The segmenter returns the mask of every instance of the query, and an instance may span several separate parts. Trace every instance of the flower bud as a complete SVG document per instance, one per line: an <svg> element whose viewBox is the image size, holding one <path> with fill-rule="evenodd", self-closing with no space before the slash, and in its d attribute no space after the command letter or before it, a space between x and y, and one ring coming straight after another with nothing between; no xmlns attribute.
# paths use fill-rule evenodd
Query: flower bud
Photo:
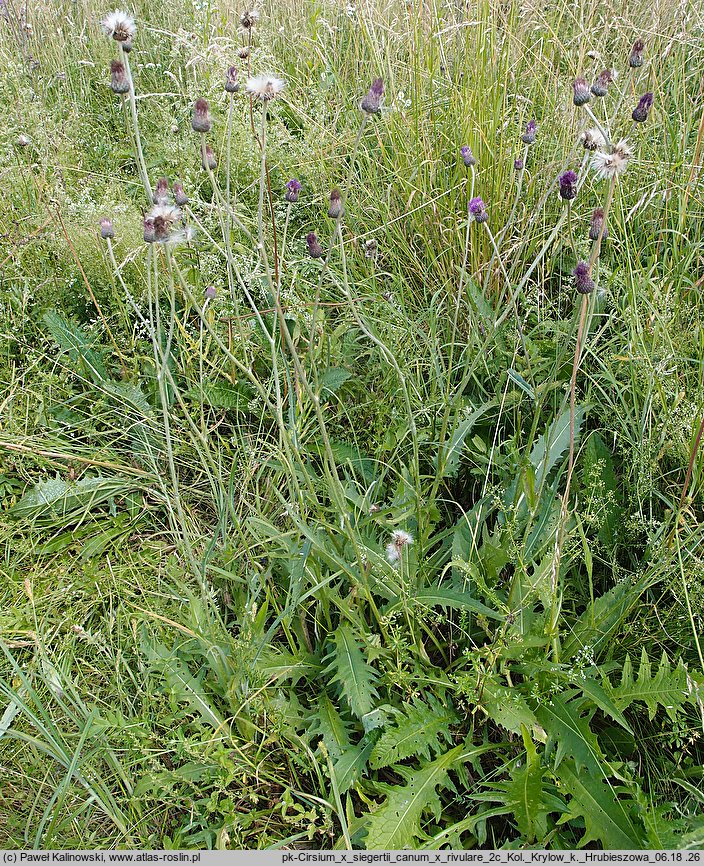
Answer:
<svg viewBox="0 0 704 866"><path fill-rule="evenodd" d="M637 68L643 66L643 59L644 41L639 38L634 42L628 61L629 66L632 68Z"/></svg>
<svg viewBox="0 0 704 866"><path fill-rule="evenodd" d="M127 94L130 90L130 82L123 64L119 61L113 60L110 67L111 75L111 81L110 86L114 93L119 94Z"/></svg>
<svg viewBox="0 0 704 866"><path fill-rule="evenodd" d="M146 216L143 221L143 238L145 243L154 243L156 239L156 232L153 218Z"/></svg>
<svg viewBox="0 0 704 866"><path fill-rule="evenodd" d="M579 77L573 83L573 102L575 106L581 106L589 102L591 98L591 93L589 85L586 79Z"/></svg>
<svg viewBox="0 0 704 866"><path fill-rule="evenodd" d="M591 87L591 92L594 96L603 97L607 94L609 85L613 77L611 69L604 69L595 80Z"/></svg>
<svg viewBox="0 0 704 866"><path fill-rule="evenodd" d="M295 178L293 178L286 183L286 188L285 199L287 202L294 203L298 202L300 190L301 190L302 186L299 180Z"/></svg>
<svg viewBox="0 0 704 866"><path fill-rule="evenodd" d="M240 85L238 81L238 69L234 66L230 66L227 71L226 75L226 79L224 87L225 91L229 93L237 93L240 89Z"/></svg>
<svg viewBox="0 0 704 866"><path fill-rule="evenodd" d="M531 144L535 141L536 135L537 124L536 120L532 119L528 123L525 128L525 130L521 137L522 142L526 144Z"/></svg>
<svg viewBox="0 0 704 866"><path fill-rule="evenodd" d="M638 103L632 114L632 119L636 122L646 122L650 110L653 104L654 98L652 92L647 92L640 98Z"/></svg>
<svg viewBox="0 0 704 866"><path fill-rule="evenodd" d="M340 219L344 213L344 207L342 203L341 193L339 189L335 188L330 194L328 216L332 219Z"/></svg>
<svg viewBox="0 0 704 866"><path fill-rule="evenodd" d="M378 113L380 110L381 99L384 92L384 86L381 78L376 78L373 82L369 91L362 101L360 108L368 115Z"/></svg>
<svg viewBox="0 0 704 866"><path fill-rule="evenodd" d="M591 219L588 238L593 241L597 241L601 233L602 240L605 240L608 236L608 229L603 227L603 235L602 232L602 228L604 225L604 211L601 207L594 209Z"/></svg>
<svg viewBox="0 0 704 866"><path fill-rule="evenodd" d="M185 192L183 185L176 181L173 185L173 191L175 204L181 208L189 203L189 199Z"/></svg>
<svg viewBox="0 0 704 866"><path fill-rule="evenodd" d="M215 170L217 163L216 157L212 147L208 144L205 149L205 155L201 154L201 164L204 169Z"/></svg>
<svg viewBox="0 0 704 866"><path fill-rule="evenodd" d="M514 161L514 169L518 172L523 170L525 166L524 161L522 158L516 158Z"/></svg>
<svg viewBox="0 0 704 866"><path fill-rule="evenodd" d="M323 249L319 242L316 234L311 232L306 237L306 242L309 255L315 259L319 258L323 256Z"/></svg>
<svg viewBox="0 0 704 866"><path fill-rule="evenodd" d="M205 288L204 295L207 300L215 300L217 292L214 286L211 285Z"/></svg>
<svg viewBox="0 0 704 866"><path fill-rule="evenodd" d="M167 177L161 177L157 182L153 192L153 204L167 204L169 197L169 182Z"/></svg>
<svg viewBox="0 0 704 866"><path fill-rule="evenodd" d="M571 200L575 198L577 193L577 175L573 170L569 170L559 176L559 191L560 197L564 200Z"/></svg>
<svg viewBox="0 0 704 866"><path fill-rule="evenodd" d="M210 116L208 103L204 98L200 98L194 103L192 119L192 127L194 131L201 133L206 133L210 131L212 127L212 121Z"/></svg>
<svg viewBox="0 0 704 866"><path fill-rule="evenodd" d="M112 220L106 217L102 217L99 222L100 230L100 234L102 239L111 239L115 237L114 227Z"/></svg>
<svg viewBox="0 0 704 866"><path fill-rule="evenodd" d="M595 284L591 278L590 268L586 262L580 261L575 268L573 272L575 279L575 287L580 294L588 294L595 290Z"/></svg>

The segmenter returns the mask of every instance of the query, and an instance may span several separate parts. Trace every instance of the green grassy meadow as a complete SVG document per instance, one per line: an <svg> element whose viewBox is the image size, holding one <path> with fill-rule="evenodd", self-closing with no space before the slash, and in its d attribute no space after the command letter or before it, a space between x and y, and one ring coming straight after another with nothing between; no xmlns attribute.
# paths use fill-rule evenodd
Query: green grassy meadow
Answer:
<svg viewBox="0 0 704 866"><path fill-rule="evenodd" d="M531 0L268 0L241 24L246 9L213 0L130 5L137 33L106 33L101 23L113 9L88 0L2 1L0 8L0 591L0 848L704 849L704 173L704 11L694 0L535 3ZM614 70L603 97L588 90L603 69Z"/></svg>

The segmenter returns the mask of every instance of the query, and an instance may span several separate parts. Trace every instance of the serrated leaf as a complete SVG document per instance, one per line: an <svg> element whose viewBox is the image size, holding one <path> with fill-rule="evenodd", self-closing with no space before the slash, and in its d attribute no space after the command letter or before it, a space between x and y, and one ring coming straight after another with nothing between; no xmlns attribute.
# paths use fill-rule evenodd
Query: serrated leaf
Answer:
<svg viewBox="0 0 704 866"><path fill-rule="evenodd" d="M440 607L454 609L467 609L493 620L503 620L504 616L476 600L468 593L448 587L432 587L416 591L411 598L403 602L393 600L391 604L383 609L383 613L387 615L399 609L405 604L409 606L420 604L430 607Z"/></svg>
<svg viewBox="0 0 704 866"><path fill-rule="evenodd" d="M67 353L80 372L95 383L103 383L108 377L102 359L102 353L93 349L89 338L80 327L70 322L57 311L49 311L44 314L42 318L46 328L63 351Z"/></svg>
<svg viewBox="0 0 704 866"><path fill-rule="evenodd" d="M252 398L252 392L243 385L220 381L215 383L204 379L197 388L193 388L186 392L186 396L194 400L198 400L214 408L237 411L241 413L246 413Z"/></svg>
<svg viewBox="0 0 704 866"><path fill-rule="evenodd" d="M370 765L376 769L389 766L412 756L421 756L428 760L442 751L442 741L451 742L449 727L458 721L453 709L444 706L431 697L428 704L418 699L413 703L405 703L403 714L397 718L393 727L385 731L375 745L370 758Z"/></svg>
<svg viewBox="0 0 704 866"><path fill-rule="evenodd" d="M442 808L436 789L448 786L448 771L458 761L464 750L463 745L449 751L431 763L411 773L407 785L391 788L386 800L379 810L369 817L365 847L372 850L402 850L416 847L415 840L421 836L420 821L423 814L430 811L437 819Z"/></svg>
<svg viewBox="0 0 704 866"><path fill-rule="evenodd" d="M561 822L578 818L583 819L585 826L585 832L578 844L580 848L591 842L600 842L605 850L626 850L641 849L644 843L643 834L636 826L630 816L628 807L633 801L619 799L615 790L604 779L601 773L598 777L576 772L571 762L567 761L562 764L559 773L561 791L571 796L568 806L570 811L561 818Z"/></svg>
<svg viewBox="0 0 704 866"><path fill-rule="evenodd" d="M323 372L319 379L321 396L324 396L326 392L333 394L337 392L352 375L350 372L342 368L330 368Z"/></svg>
<svg viewBox="0 0 704 866"><path fill-rule="evenodd" d="M344 624L337 628L334 635L334 648L331 654L331 660L326 672L335 672L332 681L339 684L353 714L360 718L373 709L374 699L377 695L376 684L378 680L378 674L366 661L360 649L361 642L358 642L349 626Z"/></svg>
<svg viewBox="0 0 704 866"><path fill-rule="evenodd" d="M555 752L554 765L557 771L564 757L574 758L578 773L584 767L591 775L602 776L602 765L605 759L596 736L589 727L589 719L583 716L579 704L569 699L575 695L575 692L553 695L550 701L539 706L535 714L548 736L546 752L550 752L554 746Z"/></svg>
<svg viewBox="0 0 704 866"><path fill-rule="evenodd" d="M350 746L349 732L337 709L327 695L323 693L319 698L317 711L314 717L310 732L314 736L321 736L329 754L333 761L339 759Z"/></svg>
<svg viewBox="0 0 704 866"><path fill-rule="evenodd" d="M515 733L520 733L523 726L533 731L538 725L538 720L526 701L516 689L510 689L487 678L482 685L482 693L481 702L482 706L492 720L499 725Z"/></svg>
<svg viewBox="0 0 704 866"><path fill-rule="evenodd" d="M686 702L694 703L696 699L696 688L688 677L687 670L681 661L673 670L664 651L656 674L652 674L651 661L643 647L638 675L634 681L632 661L628 655L625 660L620 684L615 687L606 681L611 696L616 704L623 710L636 701L646 704L650 720L656 716L658 706L662 706L673 721L677 719L679 708Z"/></svg>

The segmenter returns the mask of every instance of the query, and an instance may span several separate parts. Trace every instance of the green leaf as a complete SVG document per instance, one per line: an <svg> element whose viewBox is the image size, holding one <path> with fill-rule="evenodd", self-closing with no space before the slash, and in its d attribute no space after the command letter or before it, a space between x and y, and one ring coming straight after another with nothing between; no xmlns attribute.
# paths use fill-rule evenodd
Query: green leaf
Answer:
<svg viewBox="0 0 704 866"><path fill-rule="evenodd" d="M466 438L469 434L478 420L491 408L496 404L497 400L492 400L485 403L457 425L450 440L439 447L438 452L433 462L440 478L451 478L456 476L459 469L459 462Z"/></svg>
<svg viewBox="0 0 704 866"><path fill-rule="evenodd" d="M538 725L538 719L518 690L503 686L487 678L483 683L481 689L481 704L492 720L502 727L515 733L521 733L523 726L533 731Z"/></svg>
<svg viewBox="0 0 704 866"><path fill-rule="evenodd" d="M565 761L559 769L560 790L573 798L568 802L569 810L560 820L560 824L568 820L583 819L585 826L585 832L578 844L580 848L591 842L600 842L605 850L625 850L642 849L644 842L643 833L635 826L629 814L629 805L633 805L633 800L620 800L614 788L604 779L602 773L598 778L576 771L571 761Z"/></svg>
<svg viewBox="0 0 704 866"><path fill-rule="evenodd" d="M331 660L326 672L335 671L332 682L338 682L353 714L360 718L373 709L374 699L377 695L376 684L378 680L378 674L366 661L361 651L360 646L349 625L340 625L334 635L335 644L331 656Z"/></svg>
<svg viewBox="0 0 704 866"><path fill-rule="evenodd" d="M537 492L547 480L553 468L569 448L570 434L570 413L569 408L554 421L547 432L540 436L530 454L530 461L535 470L535 484ZM577 407L575 413L574 427L575 435L575 443L578 439L581 425L585 412L584 407Z"/></svg>
<svg viewBox="0 0 704 866"><path fill-rule="evenodd" d="M452 588L436 587L418 590L411 598L406 601L406 606L423 605L430 607L439 607L455 609L465 609L495 620L503 620L504 616L478 601L467 593ZM393 600L390 605L386 606L383 611L385 616L403 607L404 602Z"/></svg>
<svg viewBox="0 0 704 866"><path fill-rule="evenodd" d="M95 383L102 383L109 378L103 364L102 353L93 349L91 340L80 327L70 322L56 311L48 311L42 318L47 329L53 338L59 345L62 351L66 352L81 374Z"/></svg>
<svg viewBox="0 0 704 866"><path fill-rule="evenodd" d="M371 766L376 769L389 766L412 756L421 756L429 761L432 753L436 755L442 751L441 740L452 741L449 727L457 722L457 717L451 707L444 706L438 701L430 696L428 704L418 699L413 703L404 703L404 713L397 718L394 726L384 732L375 745L370 760Z"/></svg>
<svg viewBox="0 0 704 866"><path fill-rule="evenodd" d="M337 709L327 695L323 692L319 699L317 712L314 717L310 731L311 735L320 735L333 762L341 757L350 747L349 732Z"/></svg>
<svg viewBox="0 0 704 866"><path fill-rule="evenodd" d="M449 787L448 771L457 762L464 751L464 746L458 746L418 770L399 770L407 779L407 785L390 788L385 803L369 818L365 847L371 850L402 850L416 847L415 840L422 836L420 821L423 814L429 811L438 819L441 811L441 805L437 792L437 787Z"/></svg>
<svg viewBox="0 0 704 866"><path fill-rule="evenodd" d="M190 389L185 395L192 400L201 401L205 404L214 408L236 411L240 413L248 412L252 396L252 391L241 383L235 384L221 381L215 382L204 380L198 387Z"/></svg>
<svg viewBox="0 0 704 866"><path fill-rule="evenodd" d="M614 688L607 680L605 684L609 689L610 694L614 701L621 709L625 709L637 700L647 706L649 718L654 719L659 705L663 707L670 718L675 722L679 710L686 701L696 705L699 686L688 673L682 661L673 670L664 651L657 672L653 676L650 659L643 647L638 675L634 681L632 661L628 655L625 660L620 684Z"/></svg>
<svg viewBox="0 0 704 866"><path fill-rule="evenodd" d="M626 618L637 603L642 593L648 586L648 578L642 578L633 585L628 580L617 584L590 604L576 622L572 625L568 634L564 638L562 649L562 657L567 660L572 658L587 646L596 656L608 644L615 631Z"/></svg>
<svg viewBox="0 0 704 866"><path fill-rule="evenodd" d="M350 372L342 368L330 368L321 374L319 381L321 397L327 392L333 394L337 392L352 375Z"/></svg>
<svg viewBox="0 0 704 866"><path fill-rule="evenodd" d="M94 508L138 488L137 484L129 479L116 476L110 477L97 476L83 478L76 482L71 482L58 478L40 482L9 510L14 517L42 520L53 519L59 517L67 518L87 513Z"/></svg>
<svg viewBox="0 0 704 866"><path fill-rule="evenodd" d="M574 697L575 691L554 695L548 702L541 705L536 711L536 717L548 735L547 753L555 746L555 759L554 763L556 770L566 756L574 759L578 773L582 767L595 776L603 776L602 767L605 760L596 736L589 727L589 718L583 717L580 705L569 698Z"/></svg>

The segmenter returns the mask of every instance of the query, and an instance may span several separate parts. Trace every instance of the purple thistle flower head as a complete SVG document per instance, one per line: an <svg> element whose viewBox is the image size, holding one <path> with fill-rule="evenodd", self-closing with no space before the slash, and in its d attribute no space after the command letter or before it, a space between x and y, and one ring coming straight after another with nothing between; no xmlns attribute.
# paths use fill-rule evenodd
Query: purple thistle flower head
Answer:
<svg viewBox="0 0 704 866"><path fill-rule="evenodd" d="M178 182L174 182L173 187L173 191L175 204L181 207L185 206L189 203L189 199L186 193L182 184Z"/></svg>
<svg viewBox="0 0 704 866"><path fill-rule="evenodd" d="M591 93L598 97L602 97L606 95L608 91L608 87L611 82L613 77L611 69L604 69L597 77L591 87Z"/></svg>
<svg viewBox="0 0 704 866"><path fill-rule="evenodd" d="M637 68L643 65L643 52L645 45L644 41L639 38L634 43L628 61L629 66L632 68Z"/></svg>
<svg viewBox="0 0 704 866"><path fill-rule="evenodd" d="M647 119L649 112L653 105L654 97L652 92L646 92L639 100L638 104L632 113L632 119L636 122L643 122Z"/></svg>
<svg viewBox="0 0 704 866"><path fill-rule="evenodd" d="M153 204L167 204L169 197L169 180L165 177L161 177L157 182L153 192Z"/></svg>
<svg viewBox="0 0 704 866"><path fill-rule="evenodd" d="M335 188L330 192L328 215L331 219L340 219L344 213L344 207L342 203L342 197L339 188Z"/></svg>
<svg viewBox="0 0 704 866"><path fill-rule="evenodd" d="M608 236L608 230L605 226L602 230L604 223L604 209L598 206L593 212L591 219L589 233L589 239L593 241L598 240L599 236L601 236L604 241Z"/></svg>
<svg viewBox="0 0 704 866"><path fill-rule="evenodd" d="M285 199L287 202L294 203L298 201L300 191L302 186L299 180L295 178L291 178L286 184L286 188Z"/></svg>
<svg viewBox="0 0 704 866"><path fill-rule="evenodd" d="M559 189L560 197L564 200L571 200L575 198L577 193L577 175L573 170L569 170L559 176Z"/></svg>
<svg viewBox="0 0 704 866"><path fill-rule="evenodd" d="M481 197L475 197L470 200L468 208L470 215L474 218L477 223L482 223L488 220L489 216L487 211L486 206Z"/></svg>
<svg viewBox="0 0 704 866"><path fill-rule="evenodd" d="M589 85L585 78L579 77L573 81L573 101L575 106L581 106L589 102L591 98L591 93Z"/></svg>
<svg viewBox="0 0 704 866"><path fill-rule="evenodd" d="M205 289L204 293L206 300L211 300L215 299L217 292L215 286L210 285Z"/></svg>
<svg viewBox="0 0 704 866"><path fill-rule="evenodd" d="M112 220L106 217L104 217L99 220L101 239L111 239L115 237L115 234Z"/></svg>
<svg viewBox="0 0 704 866"><path fill-rule="evenodd" d="M473 154L471 148L467 145L465 145L460 148L460 153L462 157L465 167L470 167L476 165L476 159Z"/></svg>
<svg viewBox="0 0 704 866"><path fill-rule="evenodd" d="M578 292L582 294L590 294L595 288L595 284L591 277L590 269L587 263L583 261L579 261L573 272L575 279L575 286Z"/></svg>
<svg viewBox="0 0 704 866"><path fill-rule="evenodd" d="M531 144L535 141L536 135L537 123L535 119L531 119L528 123L523 134L520 139L526 144Z"/></svg>
<svg viewBox="0 0 704 866"><path fill-rule="evenodd" d="M152 217L148 216L143 219L143 236L145 243L154 243L156 239L156 232L154 220Z"/></svg>
<svg viewBox="0 0 704 866"><path fill-rule="evenodd" d="M312 232L306 236L306 242L309 255L315 259L319 258L323 256L323 249L319 242L316 234Z"/></svg>
<svg viewBox="0 0 704 866"><path fill-rule="evenodd" d="M240 89L240 85L238 79L238 70L236 66L230 66L226 73L226 78L224 88L227 93L237 93Z"/></svg>
<svg viewBox="0 0 704 866"><path fill-rule="evenodd" d="M202 133L208 133L212 127L212 122L209 111L209 103L204 99L199 97L194 104L192 119L192 127L194 131Z"/></svg>
<svg viewBox="0 0 704 866"><path fill-rule="evenodd" d="M213 148L208 144L205 149L205 154L201 154L201 164L204 169L215 170L217 166L217 160Z"/></svg>
<svg viewBox="0 0 704 866"><path fill-rule="evenodd" d="M124 64L117 60L113 60L110 67L111 75L111 82L110 86L114 93L122 95L128 93L130 89L130 82Z"/></svg>
<svg viewBox="0 0 704 866"><path fill-rule="evenodd" d="M514 161L514 169L517 171L521 171L525 168L524 162L522 158L516 158Z"/></svg>
<svg viewBox="0 0 704 866"><path fill-rule="evenodd" d="M376 78L373 82L369 91L362 101L360 106L362 111L368 115L380 112L381 101L384 91L384 85L381 78Z"/></svg>

